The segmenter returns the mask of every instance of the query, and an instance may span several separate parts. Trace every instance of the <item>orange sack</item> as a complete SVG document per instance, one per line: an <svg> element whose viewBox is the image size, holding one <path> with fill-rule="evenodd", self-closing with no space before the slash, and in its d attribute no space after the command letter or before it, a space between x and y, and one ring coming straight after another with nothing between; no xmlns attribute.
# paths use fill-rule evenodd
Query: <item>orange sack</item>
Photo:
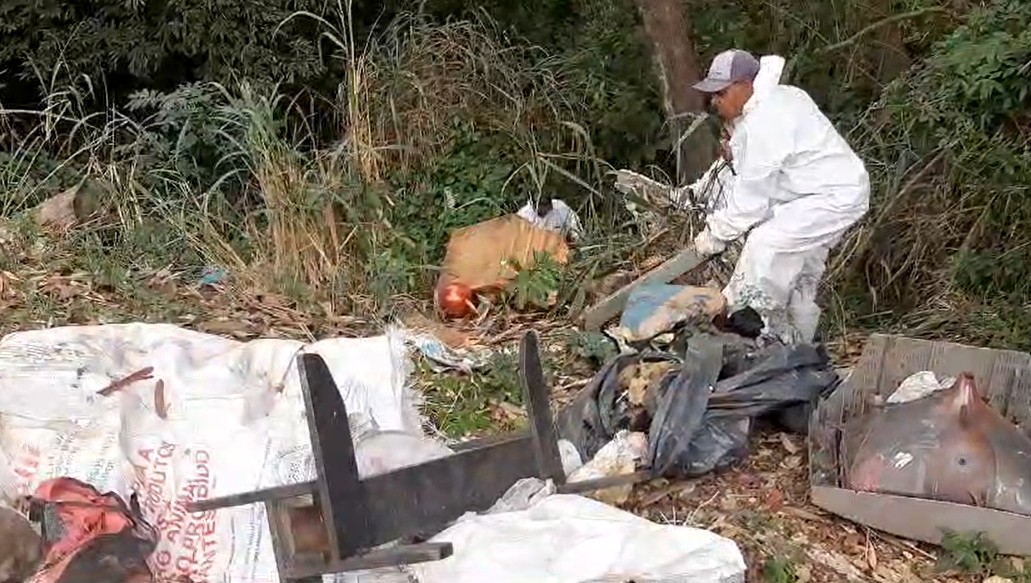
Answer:
<svg viewBox="0 0 1031 583"><path fill-rule="evenodd" d="M28 583L95 583L101 581L108 583L140 583L154 580L146 561L156 546L156 534L153 528L141 518L137 504L129 508L116 493L101 494L90 485L75 479L63 477L50 480L42 483L31 498L35 512L41 520L45 559L39 571L30 579Z"/></svg>

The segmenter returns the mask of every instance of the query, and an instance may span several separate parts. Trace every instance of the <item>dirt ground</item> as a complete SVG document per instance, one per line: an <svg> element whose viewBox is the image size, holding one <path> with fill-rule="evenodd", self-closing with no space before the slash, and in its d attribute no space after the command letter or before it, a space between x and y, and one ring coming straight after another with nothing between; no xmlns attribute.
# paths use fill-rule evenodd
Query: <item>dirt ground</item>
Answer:
<svg viewBox="0 0 1031 583"><path fill-rule="evenodd" d="M929 581L980 581L976 578L959 578L936 572L937 550L866 528L828 514L810 504L808 498L808 475L804 437L773 431L766 431L755 438L752 454L738 466L725 472L686 482L649 484L636 490L626 507L657 522L685 524L708 529L736 541L744 552L748 568L747 581L777 583L792 581L822 583L849 581L873 581L887 583ZM790 569L795 577L784 573Z"/></svg>
<svg viewBox="0 0 1031 583"><path fill-rule="evenodd" d="M734 469L690 481L671 483L660 481L637 487L624 507L657 522L689 525L709 529L738 542L747 559L749 582L789 583L857 581L896 582L934 581L981 582L983 577L957 577L935 571L938 550L876 532L826 514L809 504L805 437L768 431L754 437L752 453ZM331 308L313 309L276 294L230 292L216 289L199 290L195 283L165 269L121 282L98 282L94 276L52 264L48 269L0 271L0 332L59 325L135 321L161 321L242 340L263 337L310 339L334 335L353 336L381 331L383 323L333 313ZM491 319L447 328L451 342L495 347L513 343L530 327L542 333L550 381L559 404L588 382L593 370L569 351L569 324L527 316ZM518 425L519 408L494 399L488 402L490 431L504 430L509 425ZM859 355L862 339L849 337L829 344L839 364L847 365ZM415 379L416 384L438 382L443 376ZM467 382L461 378L452 379L458 385Z"/></svg>

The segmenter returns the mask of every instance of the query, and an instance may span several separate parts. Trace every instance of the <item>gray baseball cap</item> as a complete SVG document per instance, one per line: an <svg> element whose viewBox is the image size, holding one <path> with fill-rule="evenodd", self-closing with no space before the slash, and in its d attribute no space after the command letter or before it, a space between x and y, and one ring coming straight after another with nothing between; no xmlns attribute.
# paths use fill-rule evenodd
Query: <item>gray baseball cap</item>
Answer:
<svg viewBox="0 0 1031 583"><path fill-rule="evenodd" d="M743 50L731 49L718 54L713 60L708 71L707 77L693 86L696 90L706 93L715 93L721 91L732 84L739 81L753 81L759 71L759 61L749 53Z"/></svg>

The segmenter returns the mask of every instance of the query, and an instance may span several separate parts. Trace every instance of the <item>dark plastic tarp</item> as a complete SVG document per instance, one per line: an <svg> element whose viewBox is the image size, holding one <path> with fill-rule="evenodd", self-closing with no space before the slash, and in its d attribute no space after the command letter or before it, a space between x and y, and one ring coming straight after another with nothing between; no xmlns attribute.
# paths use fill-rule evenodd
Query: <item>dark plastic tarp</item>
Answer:
<svg viewBox="0 0 1031 583"><path fill-rule="evenodd" d="M840 381L822 347L807 345L788 346L777 344L761 349L743 350L740 345L721 337L699 334L689 338L682 365L655 383L649 390L654 399L649 435L652 470L659 475L695 477L740 461L747 453L749 435L757 418L773 418L791 431L804 432L809 415L820 397L829 393ZM619 356L603 368L576 401L559 415L559 434L574 443L585 458L591 458L620 429L626 428L629 416L618 394L618 374L623 368L646 359L672 358L664 354Z"/></svg>

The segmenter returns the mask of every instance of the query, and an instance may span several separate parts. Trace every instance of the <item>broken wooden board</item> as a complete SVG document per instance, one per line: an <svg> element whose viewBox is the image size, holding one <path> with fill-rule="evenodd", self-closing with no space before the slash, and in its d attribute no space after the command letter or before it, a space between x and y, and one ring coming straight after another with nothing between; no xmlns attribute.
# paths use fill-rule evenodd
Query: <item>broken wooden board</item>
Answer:
<svg viewBox="0 0 1031 583"><path fill-rule="evenodd" d="M703 263L706 258L697 253L693 247L689 247L651 271L605 298L594 306L585 311L582 317L583 326L586 331L593 332L599 332L606 323L621 313L631 293L635 288L644 284L655 283L668 283L674 279L694 269Z"/></svg>

